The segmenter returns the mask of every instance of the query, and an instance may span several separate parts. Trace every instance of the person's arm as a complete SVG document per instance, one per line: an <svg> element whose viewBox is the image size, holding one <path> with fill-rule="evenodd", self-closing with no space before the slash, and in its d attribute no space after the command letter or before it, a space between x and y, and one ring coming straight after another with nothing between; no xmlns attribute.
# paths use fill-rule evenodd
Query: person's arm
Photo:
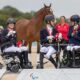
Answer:
<svg viewBox="0 0 80 80"><path fill-rule="evenodd" d="M69 27L69 29L67 37L70 38L72 37L72 27L73 26Z"/></svg>
<svg viewBox="0 0 80 80"><path fill-rule="evenodd" d="M80 40L80 28L77 33L73 36L75 39Z"/></svg>
<svg viewBox="0 0 80 80"><path fill-rule="evenodd" d="M43 30L41 30L40 33L40 41L42 45L48 42L47 37Z"/></svg>
<svg viewBox="0 0 80 80"><path fill-rule="evenodd" d="M73 28L71 26L68 33L68 38L71 38L72 37L78 40L80 40L80 29L77 30L77 32L73 31Z"/></svg>
<svg viewBox="0 0 80 80"><path fill-rule="evenodd" d="M9 37L7 36L8 32L6 29L4 29L1 34L1 41L2 43L8 41Z"/></svg>
<svg viewBox="0 0 80 80"><path fill-rule="evenodd" d="M53 31L55 33L53 34L54 36L53 40L56 40L57 39L59 34L57 30L56 29L55 27Z"/></svg>

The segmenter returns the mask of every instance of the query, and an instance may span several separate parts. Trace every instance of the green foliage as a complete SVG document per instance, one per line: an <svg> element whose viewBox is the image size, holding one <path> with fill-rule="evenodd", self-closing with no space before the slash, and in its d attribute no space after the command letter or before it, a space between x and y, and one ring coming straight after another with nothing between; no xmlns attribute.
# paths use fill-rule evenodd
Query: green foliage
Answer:
<svg viewBox="0 0 80 80"><path fill-rule="evenodd" d="M5 28L6 24L6 19L7 21L8 17L13 17L17 20L24 18L29 19L31 19L34 15L35 17L35 11L27 12L24 13L15 8L11 6L7 6L3 7L0 11L0 25L4 26ZM56 18L56 23L58 23L60 19L58 18ZM43 28L45 24L45 23L43 20Z"/></svg>
<svg viewBox="0 0 80 80"><path fill-rule="evenodd" d="M35 12L33 11L24 13L13 7L9 6L7 6L3 7L0 11L0 25L4 26L5 28L6 24L6 21L8 17L14 17L16 20L24 18L29 19L30 19L34 16Z"/></svg>
<svg viewBox="0 0 80 80"><path fill-rule="evenodd" d="M0 25L4 26L5 28L6 22L5 21L7 20L8 16L4 14L0 14Z"/></svg>

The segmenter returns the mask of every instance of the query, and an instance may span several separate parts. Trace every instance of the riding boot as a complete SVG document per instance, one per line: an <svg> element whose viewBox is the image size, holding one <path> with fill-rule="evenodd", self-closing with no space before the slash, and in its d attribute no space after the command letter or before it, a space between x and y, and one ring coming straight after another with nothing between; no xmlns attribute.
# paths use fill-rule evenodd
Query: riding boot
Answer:
<svg viewBox="0 0 80 80"><path fill-rule="evenodd" d="M57 68L57 64L53 58L52 57L51 55L49 59L51 62L55 67L56 68Z"/></svg>
<svg viewBox="0 0 80 80"><path fill-rule="evenodd" d="M43 65L44 53L40 53L40 68L43 68Z"/></svg>
<svg viewBox="0 0 80 80"><path fill-rule="evenodd" d="M24 51L22 52L24 64L24 68L32 68L32 65L30 61L29 63L28 55L28 51Z"/></svg>
<svg viewBox="0 0 80 80"><path fill-rule="evenodd" d="M28 52L27 51L23 51L22 53L23 57L23 60L25 65L29 62L28 57Z"/></svg>
<svg viewBox="0 0 80 80"><path fill-rule="evenodd" d="M23 62L23 58L21 53L18 53L18 57L20 61L20 67L23 68L24 67Z"/></svg>

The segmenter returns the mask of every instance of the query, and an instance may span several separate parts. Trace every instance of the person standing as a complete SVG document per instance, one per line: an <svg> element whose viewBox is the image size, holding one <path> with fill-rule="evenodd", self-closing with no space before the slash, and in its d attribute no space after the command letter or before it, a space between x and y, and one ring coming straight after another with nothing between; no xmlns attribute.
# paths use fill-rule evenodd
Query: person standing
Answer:
<svg viewBox="0 0 80 80"><path fill-rule="evenodd" d="M55 28L58 32L59 33L57 34L62 36L62 42L65 43L63 42L68 42L68 37L67 37L69 29L69 25L66 21L66 20L65 16L61 16L60 18L60 22L55 26Z"/></svg>

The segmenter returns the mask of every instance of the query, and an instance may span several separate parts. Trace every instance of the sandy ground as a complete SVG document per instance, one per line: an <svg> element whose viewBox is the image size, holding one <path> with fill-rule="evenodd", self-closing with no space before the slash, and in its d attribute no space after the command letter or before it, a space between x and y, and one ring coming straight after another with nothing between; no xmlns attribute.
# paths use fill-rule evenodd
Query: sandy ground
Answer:
<svg viewBox="0 0 80 80"><path fill-rule="evenodd" d="M29 54L29 58L32 63L32 64L35 70L37 63L37 62L39 58L39 54L36 53L36 48L34 48L36 47L32 48L32 52L33 53ZM16 80L19 73L11 73L7 72L9 73L5 73L2 78L1 80ZM49 61L45 59L44 62L48 61L47 65L46 63L44 67L46 68L44 69L54 69L54 67ZM1 56L0 57L0 62L4 64L4 63Z"/></svg>

